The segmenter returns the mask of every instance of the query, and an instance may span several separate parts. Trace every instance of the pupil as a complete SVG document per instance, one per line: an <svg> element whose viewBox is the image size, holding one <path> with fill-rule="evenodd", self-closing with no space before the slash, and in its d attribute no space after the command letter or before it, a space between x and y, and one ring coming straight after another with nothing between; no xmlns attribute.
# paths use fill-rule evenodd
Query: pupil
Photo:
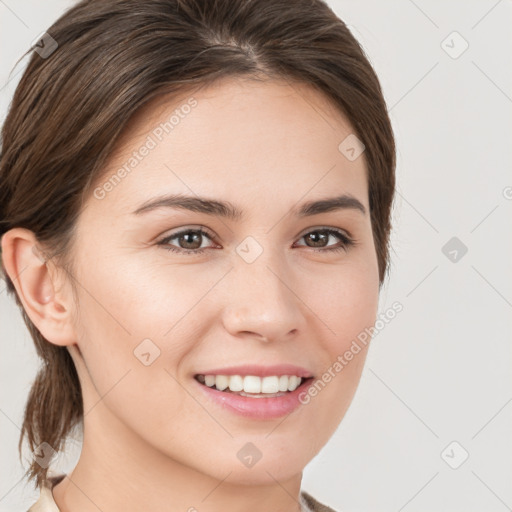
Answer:
<svg viewBox="0 0 512 512"><path fill-rule="evenodd" d="M312 240L316 247L317 246L322 246L322 240L320 240L321 239L325 242L326 235L321 232L315 232L308 235L311 241L312 238L314 240ZM320 241L320 243L318 243L319 239Z"/></svg>
<svg viewBox="0 0 512 512"><path fill-rule="evenodd" d="M197 233L188 233L182 236L184 237L181 237L186 239L185 244L190 244L194 245L194 244L193 240L191 243L188 239L190 238L197 237L201 236ZM198 246L196 240L196 247L185 247L188 248L196 248L200 246L200 242Z"/></svg>

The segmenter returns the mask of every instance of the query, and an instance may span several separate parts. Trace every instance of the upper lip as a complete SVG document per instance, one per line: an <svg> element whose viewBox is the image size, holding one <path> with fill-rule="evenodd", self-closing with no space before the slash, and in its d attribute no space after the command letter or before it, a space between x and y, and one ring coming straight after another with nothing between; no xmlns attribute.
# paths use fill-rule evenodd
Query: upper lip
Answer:
<svg viewBox="0 0 512 512"><path fill-rule="evenodd" d="M302 378L308 378L313 377L312 373L305 368L291 364L280 364L268 366L263 366L251 364L246 365L233 366L226 368L216 368L198 372L196 375L240 375L245 376L250 375L263 377L270 376L295 375Z"/></svg>

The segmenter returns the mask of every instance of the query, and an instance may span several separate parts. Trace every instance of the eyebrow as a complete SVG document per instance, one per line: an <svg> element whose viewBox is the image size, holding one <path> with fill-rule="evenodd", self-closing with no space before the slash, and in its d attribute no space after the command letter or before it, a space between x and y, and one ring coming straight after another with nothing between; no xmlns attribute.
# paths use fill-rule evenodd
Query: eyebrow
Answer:
<svg viewBox="0 0 512 512"><path fill-rule="evenodd" d="M188 196L177 194L175 195L163 195L149 200L140 205L136 210L132 212L135 215L140 215L159 208L167 208L182 209L200 213L222 217L235 221L240 221L244 216L244 212L228 201L222 201L196 196ZM292 214L302 218L328 212L343 210L354 210L366 215L366 208L358 199L348 194L343 194L341 196L306 202L299 207L292 210Z"/></svg>

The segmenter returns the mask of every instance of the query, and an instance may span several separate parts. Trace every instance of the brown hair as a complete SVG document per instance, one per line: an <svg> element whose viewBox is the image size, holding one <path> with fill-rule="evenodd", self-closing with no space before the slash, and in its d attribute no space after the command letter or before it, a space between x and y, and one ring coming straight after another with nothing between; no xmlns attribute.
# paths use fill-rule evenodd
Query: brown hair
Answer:
<svg viewBox="0 0 512 512"><path fill-rule="evenodd" d="M388 240L391 227L391 211L395 185L395 145L392 129L378 79L362 48L345 25L323 0L83 0L63 14L47 31L58 45L49 56L34 50L16 90L2 129L2 146L0 156L0 236L11 228L22 227L33 232L46 255L73 275L71 251L75 226L83 204L102 175L106 161L129 118L153 97L193 90L227 77L266 77L306 83L322 93L346 116L365 148L371 221L379 268L379 281L381 286L388 271ZM18 448L21 457L24 436L33 452L44 441L58 452L74 427L83 421L83 408L79 378L68 350L47 341L32 323L24 310L10 278L2 267L9 293L13 294L43 363L32 386L26 406ZM25 475L39 486L48 484L47 469L33 460Z"/></svg>

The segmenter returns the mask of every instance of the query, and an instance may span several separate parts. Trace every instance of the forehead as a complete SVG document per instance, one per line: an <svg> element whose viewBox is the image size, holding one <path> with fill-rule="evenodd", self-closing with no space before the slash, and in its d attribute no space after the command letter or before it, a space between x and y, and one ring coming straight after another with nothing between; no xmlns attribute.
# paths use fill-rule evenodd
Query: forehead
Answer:
<svg viewBox="0 0 512 512"><path fill-rule="evenodd" d="M302 195L309 199L335 191L353 193L367 206L366 169L364 155L351 162L339 149L340 143L354 132L350 123L327 97L305 84L277 81L260 82L246 79L227 80L176 96L162 96L154 99L130 119L107 164L100 186L117 174L123 174L110 189L100 208L114 208L121 214L133 211L137 205L153 196L167 192L238 198L237 203L265 201L296 202Z"/></svg>

